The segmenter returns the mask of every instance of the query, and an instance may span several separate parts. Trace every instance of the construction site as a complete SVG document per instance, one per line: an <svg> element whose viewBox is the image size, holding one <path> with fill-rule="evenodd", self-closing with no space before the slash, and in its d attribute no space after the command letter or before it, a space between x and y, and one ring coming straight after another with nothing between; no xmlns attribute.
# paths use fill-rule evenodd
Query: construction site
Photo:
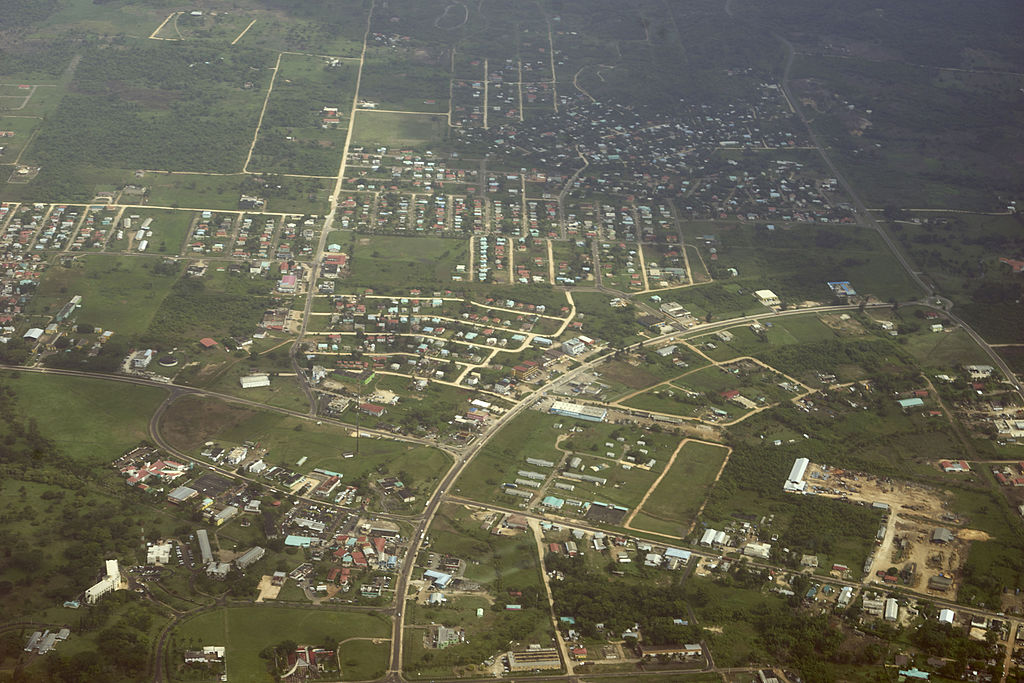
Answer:
<svg viewBox="0 0 1024 683"><path fill-rule="evenodd" d="M987 533L964 527L964 521L950 509L949 500L939 491L922 485L810 463L807 469L808 492L857 504L871 506L883 512L883 520L876 535L874 551L865 560L862 582L900 586L925 595L950 597L956 594L961 570L971 541L987 540Z"/></svg>

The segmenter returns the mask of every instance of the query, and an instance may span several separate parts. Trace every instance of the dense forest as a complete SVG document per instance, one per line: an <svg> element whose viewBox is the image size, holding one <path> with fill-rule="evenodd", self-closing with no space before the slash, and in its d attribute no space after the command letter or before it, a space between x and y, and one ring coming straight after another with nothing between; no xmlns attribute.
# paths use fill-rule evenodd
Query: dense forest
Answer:
<svg viewBox="0 0 1024 683"><path fill-rule="evenodd" d="M239 170L257 121L261 91L269 80L270 54L250 49L234 50L224 56L214 50L164 43L154 46L91 46L84 49L69 92L46 120L28 153L40 165L88 164L121 168L149 168L227 172ZM49 185L61 179L44 178Z"/></svg>

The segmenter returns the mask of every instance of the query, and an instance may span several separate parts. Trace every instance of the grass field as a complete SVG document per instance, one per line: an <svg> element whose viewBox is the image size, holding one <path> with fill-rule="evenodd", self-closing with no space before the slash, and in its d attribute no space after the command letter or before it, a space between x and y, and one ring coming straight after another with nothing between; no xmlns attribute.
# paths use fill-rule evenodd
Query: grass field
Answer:
<svg viewBox="0 0 1024 683"><path fill-rule="evenodd" d="M947 369L958 364L989 363L990 361L986 353L961 328L938 334L927 331L903 337L904 347L922 366Z"/></svg>
<svg viewBox="0 0 1024 683"><path fill-rule="evenodd" d="M447 120L444 114L435 114L431 115L376 112L365 110L359 110L355 118L353 137L353 144L420 148L429 149L443 143L447 135Z"/></svg>
<svg viewBox="0 0 1024 683"><path fill-rule="evenodd" d="M337 651L340 660L343 680L350 681L364 681L378 679L384 674L389 662L390 648L390 641L374 642L363 636L353 636L351 640L343 640Z"/></svg>
<svg viewBox="0 0 1024 683"><path fill-rule="evenodd" d="M36 420L42 433L54 441L62 452L74 459L99 465L109 463L129 448L148 438L148 420L167 394L161 389L74 377L50 376L31 373L9 374L11 385L16 391L21 409Z"/></svg>
<svg viewBox="0 0 1024 683"><path fill-rule="evenodd" d="M13 164L27 144L40 122L39 119L0 115L0 129L14 132L14 137L5 137L0 145L5 148L0 156L0 163ZM4 88L0 93L0 106L12 104L17 93L8 88ZM9 168L3 171L4 181L10 170Z"/></svg>
<svg viewBox="0 0 1024 683"><path fill-rule="evenodd" d="M682 448L673 464L651 493L633 521L633 526L641 529L680 536L684 535L706 496L727 455L727 447L689 440Z"/></svg>
<svg viewBox="0 0 1024 683"><path fill-rule="evenodd" d="M226 667L232 679L247 681L269 681L274 679L267 670L267 661L259 657L259 653L266 648L290 640L300 644L336 647L338 643L356 634L363 637L387 638L391 630L386 618L371 614L321 610L272 607L230 607L199 615L180 624L173 633L171 649L174 653L190 647L214 644L227 646ZM356 670L363 673L383 668L382 652L378 647L370 650L356 647L355 651L370 658L365 664L359 664ZM354 648L342 647L342 657L352 652ZM172 655L172 662L179 658Z"/></svg>
<svg viewBox="0 0 1024 683"><path fill-rule="evenodd" d="M372 287L380 293L407 293L410 288L418 287L423 289L451 285L456 264L469 264L468 241L436 238L361 236L356 239L356 248L351 261L351 274L345 286Z"/></svg>
<svg viewBox="0 0 1024 683"><path fill-rule="evenodd" d="M82 296L81 307L74 317L80 322L111 330L116 334L129 336L141 333L148 327L156 311L169 293L176 280L174 276L152 274L152 267L157 261L150 258L104 255L97 254L78 257L70 267L56 266L47 271L29 307L29 314L54 315L74 295Z"/></svg>

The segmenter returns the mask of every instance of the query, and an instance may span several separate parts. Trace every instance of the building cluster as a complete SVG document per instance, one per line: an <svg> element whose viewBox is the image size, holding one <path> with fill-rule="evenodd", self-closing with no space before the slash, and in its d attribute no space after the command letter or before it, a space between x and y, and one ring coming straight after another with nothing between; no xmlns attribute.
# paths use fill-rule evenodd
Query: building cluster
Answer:
<svg viewBox="0 0 1024 683"><path fill-rule="evenodd" d="M70 630L67 628L61 628L55 631L47 630L33 632L24 648L24 652L35 653L42 655L54 650L58 643L65 641L70 637Z"/></svg>
<svg viewBox="0 0 1024 683"><path fill-rule="evenodd" d="M162 457L159 451L151 447L142 445L130 450L113 462L113 466L124 476L127 485L137 487L146 491L154 485L158 486L171 483L187 473L192 469L192 463L184 464Z"/></svg>

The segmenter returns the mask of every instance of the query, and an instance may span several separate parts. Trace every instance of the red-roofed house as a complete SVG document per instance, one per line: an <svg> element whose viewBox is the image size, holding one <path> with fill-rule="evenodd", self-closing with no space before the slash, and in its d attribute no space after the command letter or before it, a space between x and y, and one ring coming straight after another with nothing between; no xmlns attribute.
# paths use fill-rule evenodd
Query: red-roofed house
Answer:
<svg viewBox="0 0 1024 683"><path fill-rule="evenodd" d="M199 344L205 348L212 348L217 346L219 344L215 340L209 337L199 339Z"/></svg>

